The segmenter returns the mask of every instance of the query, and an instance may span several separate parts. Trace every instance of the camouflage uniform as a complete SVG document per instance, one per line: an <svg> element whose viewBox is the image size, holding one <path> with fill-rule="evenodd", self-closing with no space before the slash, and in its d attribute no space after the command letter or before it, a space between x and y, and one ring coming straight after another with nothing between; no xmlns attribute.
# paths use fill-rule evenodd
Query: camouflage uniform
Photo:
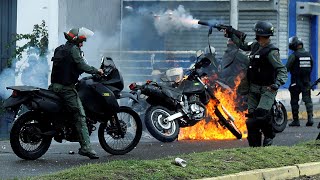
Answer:
<svg viewBox="0 0 320 180"><path fill-rule="evenodd" d="M70 81L65 81L69 77L63 77L58 73L56 65L54 60L53 65L51 77L51 84L48 88L62 97L69 111L73 112L73 117L76 129L79 135L79 142L81 146L81 150L85 152L92 152L90 145L90 140L86 123L86 118L84 110L81 101L75 88L75 84L74 80ZM80 48L73 44L68 41L65 46L70 46L66 50L70 52L71 61L73 68L63 70L69 72L63 72L68 75L70 73L74 73L73 80L76 76L76 81L80 74L84 72L91 74L96 74L100 72L95 68L86 64L81 54ZM61 62L61 63L59 68L65 65L65 62ZM55 54L56 57L56 51Z"/></svg>
<svg viewBox="0 0 320 180"><path fill-rule="evenodd" d="M274 82L267 84L261 85L259 81L259 83L253 83L248 77L248 118L246 123L248 131L248 141L250 146L254 147L261 146L261 140L262 132L264 136L264 147L268 143L265 141L267 138L272 139L276 136L272 128L272 124L271 119L270 112L272 105L274 102L277 91L270 90L270 85L277 85L278 87L282 85L286 82L287 78L287 71L285 67L282 63L280 59L279 50L272 50L267 53L267 59L272 68L275 73ZM232 35L232 40L243 50L248 51L252 51L254 47L257 49L255 52L251 52L251 54L261 51L272 44L268 44L264 47L260 46L258 42L250 43L246 42L242 42L236 35Z"/></svg>

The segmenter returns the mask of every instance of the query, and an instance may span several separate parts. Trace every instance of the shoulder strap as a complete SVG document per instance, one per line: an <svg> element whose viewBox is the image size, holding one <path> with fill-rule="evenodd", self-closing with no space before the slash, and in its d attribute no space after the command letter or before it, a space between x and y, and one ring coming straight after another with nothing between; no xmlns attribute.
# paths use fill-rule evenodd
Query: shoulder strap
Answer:
<svg viewBox="0 0 320 180"><path fill-rule="evenodd" d="M253 54L257 54L259 52L257 52L259 48L259 44L257 43L256 42L253 46L252 50L250 54L253 55Z"/></svg>
<svg viewBox="0 0 320 180"><path fill-rule="evenodd" d="M269 45L262 49L260 52L261 55L266 55L266 56L273 50L278 50L279 52L279 49L272 44L269 44Z"/></svg>

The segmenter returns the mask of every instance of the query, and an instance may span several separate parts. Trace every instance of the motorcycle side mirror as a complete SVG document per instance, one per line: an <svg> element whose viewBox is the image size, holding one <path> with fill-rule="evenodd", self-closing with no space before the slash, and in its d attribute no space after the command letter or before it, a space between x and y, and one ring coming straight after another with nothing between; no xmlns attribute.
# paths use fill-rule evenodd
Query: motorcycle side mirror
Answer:
<svg viewBox="0 0 320 180"><path fill-rule="evenodd" d="M101 57L101 62L100 69L102 69L104 64L104 56Z"/></svg>

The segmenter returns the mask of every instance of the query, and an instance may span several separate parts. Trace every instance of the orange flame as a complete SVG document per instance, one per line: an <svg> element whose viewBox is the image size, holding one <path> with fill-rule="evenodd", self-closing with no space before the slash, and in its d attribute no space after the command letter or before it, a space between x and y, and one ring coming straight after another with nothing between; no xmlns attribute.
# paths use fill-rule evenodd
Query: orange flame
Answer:
<svg viewBox="0 0 320 180"><path fill-rule="evenodd" d="M222 127L218 121L218 117L214 113L215 108L217 104L217 102L213 100L209 100L211 101L206 105L208 117L202 120L195 125L190 127L181 128L178 139L181 140L185 139L190 140L205 140L220 139L218 140L227 139L237 139L228 129ZM236 88L232 91L223 90L219 87L215 93L216 98L219 99L220 103L225 107L234 118L235 124L242 133L242 138L246 138L247 136L246 130L247 132L245 121L246 121L245 114L247 112L240 112L236 110L236 100L237 96L236 89L240 83L241 77L239 76L235 79Z"/></svg>

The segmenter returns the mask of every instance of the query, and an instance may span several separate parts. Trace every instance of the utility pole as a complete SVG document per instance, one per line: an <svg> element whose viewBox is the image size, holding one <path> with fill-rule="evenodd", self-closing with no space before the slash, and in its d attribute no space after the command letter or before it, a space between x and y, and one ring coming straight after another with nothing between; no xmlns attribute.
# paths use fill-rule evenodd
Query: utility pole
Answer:
<svg viewBox="0 0 320 180"><path fill-rule="evenodd" d="M233 28L238 29L238 25L239 9L239 0L230 0L230 24Z"/></svg>

